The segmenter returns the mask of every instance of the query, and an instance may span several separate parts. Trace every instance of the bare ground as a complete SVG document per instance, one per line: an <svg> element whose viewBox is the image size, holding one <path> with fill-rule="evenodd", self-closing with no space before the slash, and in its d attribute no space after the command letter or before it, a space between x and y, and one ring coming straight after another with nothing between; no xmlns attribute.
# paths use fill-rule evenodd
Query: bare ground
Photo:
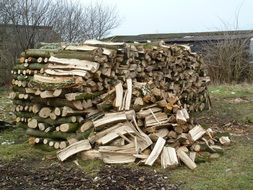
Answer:
<svg viewBox="0 0 253 190"><path fill-rule="evenodd" d="M99 190L119 190L146 189L155 190L153 189L170 190L178 190L181 184L168 184L168 176L161 173L157 173L150 169L122 167L123 166L111 166L107 165L100 169L100 171L94 176L86 173L75 165L69 163L65 164L57 162L53 162L41 161L37 159L25 159L14 160L9 162L4 161L0 161L0 184L1 190L37 189L42 190L71 190L75 189L86 190Z"/></svg>

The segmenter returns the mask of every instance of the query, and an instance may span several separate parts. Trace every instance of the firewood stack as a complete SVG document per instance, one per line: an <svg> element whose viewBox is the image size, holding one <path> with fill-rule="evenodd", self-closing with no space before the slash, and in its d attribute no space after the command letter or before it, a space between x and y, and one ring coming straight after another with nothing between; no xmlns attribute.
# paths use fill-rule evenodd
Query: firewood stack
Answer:
<svg viewBox="0 0 253 190"><path fill-rule="evenodd" d="M189 47L176 45L167 46L162 43L156 46L152 45L146 45L104 42L92 40L88 40L83 45L45 44L39 49L30 49L21 54L12 72L13 76L13 92L9 95L14 101L17 126L27 128L30 143L59 149L58 158L63 161L72 155L81 152L82 159L101 159L106 163L126 163L138 160L148 165L152 165L161 154L160 161L163 167L174 166L178 164L178 158L193 170L196 166L193 160L198 157L200 152L208 150L214 152L221 151L220 147L214 144L216 139L212 130L205 130L201 126L192 124L188 112L211 108L207 88L209 79L206 75L202 59L199 55L192 53ZM227 142L229 138L223 137Z"/></svg>

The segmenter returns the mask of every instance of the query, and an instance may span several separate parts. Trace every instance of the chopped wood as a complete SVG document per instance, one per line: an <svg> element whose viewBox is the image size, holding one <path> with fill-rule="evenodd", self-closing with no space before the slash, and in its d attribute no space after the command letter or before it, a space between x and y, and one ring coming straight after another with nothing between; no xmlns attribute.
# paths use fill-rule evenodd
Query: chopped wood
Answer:
<svg viewBox="0 0 253 190"><path fill-rule="evenodd" d="M130 109L132 94L132 79L127 79L126 83L127 81L127 86L126 97L124 107L125 110L129 110Z"/></svg>
<svg viewBox="0 0 253 190"><path fill-rule="evenodd" d="M186 109L181 109L183 110L178 110L176 114L176 119L178 123L182 124L186 123L189 118L188 111L187 113Z"/></svg>
<svg viewBox="0 0 253 190"><path fill-rule="evenodd" d="M193 170L194 169L197 167L194 161L192 161L190 157L181 149L179 148L177 151L177 155L182 162L188 167Z"/></svg>
<svg viewBox="0 0 253 190"><path fill-rule="evenodd" d="M129 163L134 162L136 158L133 155L135 152L134 144L127 144L129 145L119 146L100 146L99 148L99 152L101 153L103 161L106 163L111 163L109 164L116 163Z"/></svg>
<svg viewBox="0 0 253 190"><path fill-rule="evenodd" d="M134 130L130 127L132 126L127 125L127 123L124 124L114 129L104 136L96 141L99 144L104 144L102 145L106 144L111 141L120 136L119 134L123 135L126 134L130 133L134 133Z"/></svg>
<svg viewBox="0 0 253 190"><path fill-rule="evenodd" d="M93 122L93 124L95 128L98 127L108 124L115 123L115 122L119 122L127 120L126 114L124 113L119 112L115 114L110 116L111 115L104 116L104 117Z"/></svg>
<svg viewBox="0 0 253 190"><path fill-rule="evenodd" d="M89 160L100 159L102 158L101 153L97 150L89 150L81 152L81 159L84 160Z"/></svg>
<svg viewBox="0 0 253 190"><path fill-rule="evenodd" d="M99 63L95 62L93 62L85 60L71 59L57 58L53 56L52 55L49 59L49 62L53 63L57 63L69 65L81 66L85 68L86 68L86 70L94 73L98 70L99 66Z"/></svg>
<svg viewBox="0 0 253 190"><path fill-rule="evenodd" d="M122 108L123 98L123 90L122 83L118 83L115 87L116 92L115 107L117 107L120 111L121 106Z"/></svg>
<svg viewBox="0 0 253 190"><path fill-rule="evenodd" d="M68 70L56 69L46 69L45 72L46 73L50 75L63 76L78 76L85 77L87 76L87 72L85 71L75 69L77 70L66 71Z"/></svg>
<svg viewBox="0 0 253 190"><path fill-rule="evenodd" d="M151 153L145 162L146 165L148 165L152 166L153 164L160 154L166 142L163 138L159 137Z"/></svg>
<svg viewBox="0 0 253 190"><path fill-rule="evenodd" d="M232 142L231 141L228 136L223 136L219 138L219 142L223 145L228 145Z"/></svg>
<svg viewBox="0 0 253 190"><path fill-rule="evenodd" d="M62 161L68 157L81 151L85 159L100 159L107 163L125 163L134 162L137 158L148 165L152 165L161 156L161 164L163 168L176 166L178 162L176 154L193 169L193 163L188 161L199 160L200 154L207 153L208 160L211 154L223 152L223 148L216 144L228 144L229 140L225 136L217 139L213 131L204 129L200 126L195 126L188 113L210 108L211 104L207 89L207 85L210 79L206 74L205 67L201 56L191 53L188 47L177 45L166 45L162 43L158 46L149 43L150 48L146 48L144 44L129 44L118 42L118 43L93 40L89 40L81 44L44 44L41 49L27 50L20 56L12 71L13 78L11 82L13 91L10 95L15 105L13 107L18 127L26 128L30 143L43 145L51 148L64 150L58 154ZM82 145L82 139L86 139Z"/></svg>
<svg viewBox="0 0 253 190"><path fill-rule="evenodd" d="M62 132L72 132L76 131L79 125L76 123L66 123L62 124L58 127L61 127L58 129Z"/></svg>
<svg viewBox="0 0 253 190"><path fill-rule="evenodd" d="M162 109L157 107L153 107L155 108L151 108L146 110L142 110L137 113L137 116L141 118L144 118L150 115L151 115L151 111L154 113L162 111Z"/></svg>
<svg viewBox="0 0 253 190"><path fill-rule="evenodd" d="M201 138L206 132L207 131L200 126L201 125L196 125L194 128L189 131L189 134L190 138L193 142Z"/></svg>
<svg viewBox="0 0 253 190"><path fill-rule="evenodd" d="M89 120L85 122L81 125L80 130L80 132L84 132L92 128L93 126L93 122L90 120Z"/></svg>
<svg viewBox="0 0 253 190"><path fill-rule="evenodd" d="M161 156L161 165L164 169L168 167L173 167L178 165L178 159L177 157L175 148L171 147L163 147L162 153Z"/></svg>
<svg viewBox="0 0 253 190"><path fill-rule="evenodd" d="M189 156L192 161L195 162L196 154L196 152L190 152Z"/></svg>
<svg viewBox="0 0 253 190"><path fill-rule="evenodd" d="M91 149L91 146L88 140L82 140L80 141L79 141L70 145L67 147L57 152L57 158L62 161L66 160L69 157L79 152Z"/></svg>
<svg viewBox="0 0 253 190"><path fill-rule="evenodd" d="M48 107L44 107L42 108L41 108L39 112L39 116L42 118L48 118L49 117L52 110L50 110L52 109Z"/></svg>

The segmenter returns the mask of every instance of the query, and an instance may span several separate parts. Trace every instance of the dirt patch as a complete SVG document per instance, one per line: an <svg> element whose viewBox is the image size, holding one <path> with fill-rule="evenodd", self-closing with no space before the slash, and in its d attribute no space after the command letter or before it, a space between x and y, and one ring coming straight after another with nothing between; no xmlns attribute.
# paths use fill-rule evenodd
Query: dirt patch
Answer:
<svg viewBox="0 0 253 190"><path fill-rule="evenodd" d="M25 189L34 190L32 189L41 190L47 189L56 190L71 190L75 189L88 190L116 190L149 189L174 190L179 189L180 185L176 185L168 184L168 176L160 173L157 173L151 169L147 168L134 168L119 166L103 166L96 176L92 176L86 173L72 163L60 163L56 161L42 161L34 159L22 159L8 162L4 161L0 161L0 184L1 190L21 190Z"/></svg>
<svg viewBox="0 0 253 190"><path fill-rule="evenodd" d="M131 168L119 166L106 166L98 173L98 177L95 178L96 182L97 180L97 185L98 189L123 190L145 189L150 190L158 189L161 190L178 190L181 184L168 184L168 176L164 175L160 173L156 173L154 170L145 168L146 169L140 168Z"/></svg>
<svg viewBox="0 0 253 190"><path fill-rule="evenodd" d="M50 189L64 190L73 189L93 189L92 178L77 168L70 167L66 167L58 162L52 163L43 164L36 160L20 160L18 161L14 161L8 162L0 161L0 174L1 172L0 181L0 185L2 190L10 190L14 189L18 190L25 189L41 189L39 190Z"/></svg>

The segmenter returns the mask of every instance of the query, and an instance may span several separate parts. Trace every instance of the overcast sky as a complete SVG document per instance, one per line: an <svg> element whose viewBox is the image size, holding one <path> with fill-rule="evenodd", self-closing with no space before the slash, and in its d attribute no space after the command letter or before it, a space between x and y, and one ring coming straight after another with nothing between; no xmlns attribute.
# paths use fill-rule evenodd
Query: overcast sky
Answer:
<svg viewBox="0 0 253 190"><path fill-rule="evenodd" d="M121 21L121 25L110 34L112 35L142 34L147 33L160 33L183 32L195 32L231 29L235 28L236 15L239 13L239 29L253 29L253 0L103 0L103 2L109 5L114 5L117 7ZM228 26L224 26L223 21Z"/></svg>

